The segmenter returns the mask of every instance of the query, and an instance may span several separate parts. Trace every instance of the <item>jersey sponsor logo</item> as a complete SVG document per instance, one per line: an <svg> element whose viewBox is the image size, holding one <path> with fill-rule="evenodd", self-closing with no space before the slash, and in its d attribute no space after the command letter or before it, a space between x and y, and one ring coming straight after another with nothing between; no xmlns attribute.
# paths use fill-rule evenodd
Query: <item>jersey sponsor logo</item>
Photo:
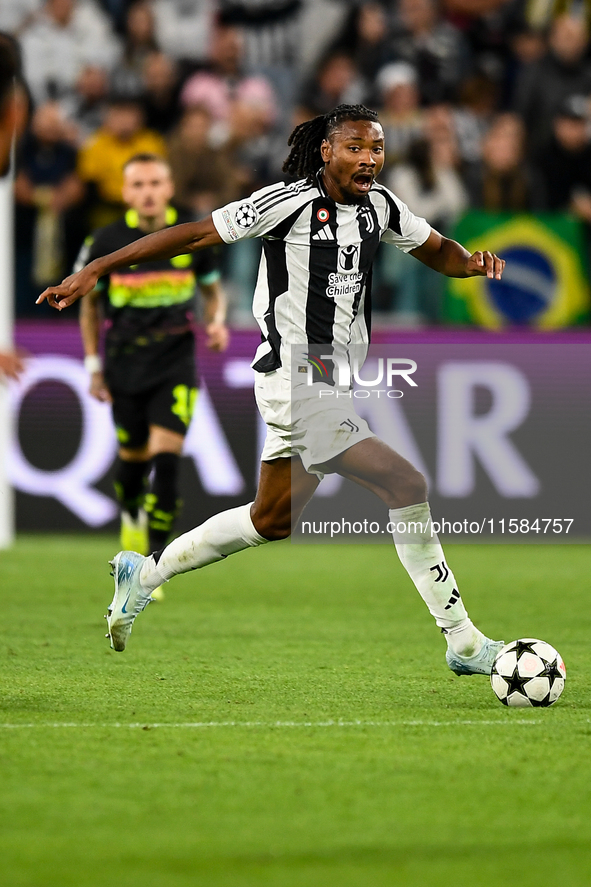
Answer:
<svg viewBox="0 0 591 887"><path fill-rule="evenodd" d="M338 255L338 267L340 272L345 274L353 272L356 266L359 252L359 248L357 244L349 244L348 246L340 247Z"/></svg>
<svg viewBox="0 0 591 887"><path fill-rule="evenodd" d="M330 226L331 225L326 224L320 229L312 236L312 240L317 241L334 241L334 235Z"/></svg>
<svg viewBox="0 0 591 887"><path fill-rule="evenodd" d="M234 216L236 224L243 229L247 229L251 227L256 223L258 216L257 210L252 203L244 202L237 209Z"/></svg>
<svg viewBox="0 0 591 887"><path fill-rule="evenodd" d="M234 226L231 216L230 212L225 208L222 212L222 217L226 225L226 227L231 238L234 241L239 239L239 235Z"/></svg>
<svg viewBox="0 0 591 887"><path fill-rule="evenodd" d="M172 269L151 272L135 273L116 272L111 275L108 293L110 303L116 308L122 308L126 306L137 308L145 308L167 307L190 301L194 297L196 282L192 269L184 270L176 270Z"/></svg>
<svg viewBox="0 0 591 887"><path fill-rule="evenodd" d="M317 219L321 222L327 222L330 216L330 214L328 210L324 208L320 208L317 212Z"/></svg>
<svg viewBox="0 0 591 887"><path fill-rule="evenodd" d="M329 274L328 284L326 291L326 295L331 298L335 298L345 296L355 296L360 290L364 275L360 272L353 274L344 274L333 273Z"/></svg>

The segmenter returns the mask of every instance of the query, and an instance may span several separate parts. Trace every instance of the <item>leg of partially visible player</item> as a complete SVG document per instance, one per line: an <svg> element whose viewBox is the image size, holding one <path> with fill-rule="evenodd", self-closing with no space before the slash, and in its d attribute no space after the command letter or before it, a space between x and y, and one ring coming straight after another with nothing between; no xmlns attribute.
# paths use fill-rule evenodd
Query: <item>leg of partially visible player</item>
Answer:
<svg viewBox="0 0 591 887"><path fill-rule="evenodd" d="M447 565L437 536L433 533L425 479L410 463L376 437L357 443L330 461L325 469L341 474L375 493L389 507L389 518L397 551L401 561L439 627L445 633L448 646L446 658L450 668L458 674L489 673L494 657L501 647L503 642L493 642L479 631L468 616L453 573Z"/></svg>
<svg viewBox="0 0 591 887"><path fill-rule="evenodd" d="M178 488L179 463L184 441L184 435L166 428L151 424L148 446L153 472L150 489L145 498L145 508L148 515L149 551L153 552L164 548L173 530L175 521L180 507Z"/></svg>
<svg viewBox="0 0 591 887"><path fill-rule="evenodd" d="M118 458L115 471L114 486L121 513L121 524L120 541L123 549L137 551L143 554L148 554L148 541L147 516L144 510L144 499L147 487L147 481L151 466L148 444L149 434L148 422L145 413L145 398L143 394L135 395L115 388L111 386L109 390L112 401L112 415L119 445Z"/></svg>
<svg viewBox="0 0 591 887"><path fill-rule="evenodd" d="M120 540L123 548L137 551L143 554L148 554L148 533L147 516L144 510L144 498L146 493L148 477L151 465L147 443L139 447L120 447L115 472L114 487L121 510L121 521Z"/></svg>
<svg viewBox="0 0 591 887"><path fill-rule="evenodd" d="M306 472L298 456L263 462L255 501L215 515L196 528L174 540L162 550L146 558L132 552L120 552L112 562L115 576L115 595L107 616L112 647L120 651L125 649L134 619L148 605L152 591L174 576L209 565L245 549L288 537L291 532L292 520L300 515L319 483L318 478Z"/></svg>

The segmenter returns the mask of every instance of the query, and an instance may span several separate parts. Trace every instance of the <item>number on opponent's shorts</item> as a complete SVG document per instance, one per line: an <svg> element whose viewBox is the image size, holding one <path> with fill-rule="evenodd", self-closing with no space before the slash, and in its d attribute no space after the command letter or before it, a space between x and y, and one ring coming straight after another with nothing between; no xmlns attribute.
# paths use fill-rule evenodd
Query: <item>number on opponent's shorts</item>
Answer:
<svg viewBox="0 0 591 887"><path fill-rule="evenodd" d="M197 388L190 388L186 385L176 385L173 391L173 396L175 400L171 410L183 423L187 428L191 420L193 413L197 396Z"/></svg>

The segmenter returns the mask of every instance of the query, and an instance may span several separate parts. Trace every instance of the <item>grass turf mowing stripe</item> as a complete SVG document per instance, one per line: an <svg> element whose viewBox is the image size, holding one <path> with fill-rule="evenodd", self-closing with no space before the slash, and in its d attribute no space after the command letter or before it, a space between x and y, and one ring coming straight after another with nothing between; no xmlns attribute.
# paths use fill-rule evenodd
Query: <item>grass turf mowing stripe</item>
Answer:
<svg viewBox="0 0 591 887"><path fill-rule="evenodd" d="M12 724L8 723L0 724L0 729L25 729L48 728L57 729L61 728L72 729L109 729L113 728L130 729L190 729L233 728L237 727L274 729L279 728L325 728L374 727L378 728L399 727L429 727L529 725L540 725L543 720L506 718L491 720L459 720L441 721L419 720L383 721L364 721L360 720L346 721L295 722L281 721L273 722L249 721L197 722L175 723L81 723L69 722Z"/></svg>

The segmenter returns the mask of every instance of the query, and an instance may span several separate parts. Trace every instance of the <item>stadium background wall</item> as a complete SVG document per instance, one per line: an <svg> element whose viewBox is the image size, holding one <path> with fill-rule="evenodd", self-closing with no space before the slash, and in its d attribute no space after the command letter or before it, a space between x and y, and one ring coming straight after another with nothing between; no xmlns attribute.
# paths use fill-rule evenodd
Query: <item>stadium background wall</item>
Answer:
<svg viewBox="0 0 591 887"><path fill-rule="evenodd" d="M543 539L537 541L573 541L591 538L591 517L586 510L591 484L588 462L591 440L591 348L591 334L583 331L556 332L543 335L523 332L497 334L475 330L409 332L378 330L373 342L394 347L396 356L418 356L421 384L403 405L430 480L430 497L434 513L452 519L511 516L575 518L576 537ZM61 318L49 322L20 321L16 328L16 342L32 355L22 382L10 386L17 435L9 455L9 474L16 491L17 530L24 531L114 531L117 524L112 488L112 470L116 447L109 407L93 401L87 394L88 381L82 365L82 350L76 321ZM216 512L252 499L256 488L259 454L264 432L254 402L250 362L260 338L255 331L234 331L228 353L212 354L199 344L199 368L204 383L187 443L181 478L184 506L178 530L185 531ZM464 494L450 493L437 471L440 458L436 414L441 411L435 379L438 369L455 360L476 358L514 363L526 378L532 395L528 416L511 438L540 481L540 490L526 497L500 491L480 464L475 465L473 489ZM343 488L328 479L306 513L308 518L338 518L349 512ZM475 412L483 414L492 407L486 392L475 390ZM383 518L380 502L362 502L370 519ZM371 426L383 437L382 428Z"/></svg>

